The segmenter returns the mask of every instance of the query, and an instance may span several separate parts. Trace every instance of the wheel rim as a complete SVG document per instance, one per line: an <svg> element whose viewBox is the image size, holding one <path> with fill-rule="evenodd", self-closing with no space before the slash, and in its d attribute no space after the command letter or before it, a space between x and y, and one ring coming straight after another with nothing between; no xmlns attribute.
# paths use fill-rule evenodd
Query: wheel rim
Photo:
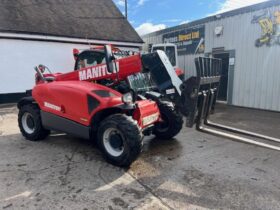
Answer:
<svg viewBox="0 0 280 210"><path fill-rule="evenodd" d="M30 134L34 133L35 129L35 122L33 117L30 113L26 112L25 112L22 117L21 123L22 121L22 126L26 133Z"/></svg>
<svg viewBox="0 0 280 210"><path fill-rule="evenodd" d="M104 132L103 137L103 143L106 150L111 156L117 157L121 155L123 153L124 149L124 140L123 136L119 130L115 128L109 128Z"/></svg>

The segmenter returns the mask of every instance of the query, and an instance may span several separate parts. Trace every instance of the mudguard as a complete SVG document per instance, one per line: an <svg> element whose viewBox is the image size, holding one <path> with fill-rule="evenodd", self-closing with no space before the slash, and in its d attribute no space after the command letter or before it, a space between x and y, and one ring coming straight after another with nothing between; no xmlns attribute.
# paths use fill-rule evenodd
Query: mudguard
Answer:
<svg viewBox="0 0 280 210"><path fill-rule="evenodd" d="M17 104L18 109L20 109L23 105L33 103L35 102L34 98L31 96L26 96L28 97L24 97L21 99L20 100Z"/></svg>

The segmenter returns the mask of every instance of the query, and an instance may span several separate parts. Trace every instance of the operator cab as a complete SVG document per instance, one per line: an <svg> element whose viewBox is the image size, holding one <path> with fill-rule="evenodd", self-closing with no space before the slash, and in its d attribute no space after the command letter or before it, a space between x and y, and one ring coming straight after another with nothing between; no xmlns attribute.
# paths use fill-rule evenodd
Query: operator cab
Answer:
<svg viewBox="0 0 280 210"><path fill-rule="evenodd" d="M117 72L116 67L115 60L119 60L128 56L129 56L128 52L123 51L118 48L113 48L109 45L104 45L106 46L96 46L96 47L81 51L81 52L77 49L73 49L73 54L75 61L74 71L77 71L85 68L92 67L98 65L103 64L107 66L107 71L111 73ZM115 79L115 77L112 78L100 79L94 82L96 83L113 88L119 92L123 94L124 94L130 91L130 90L125 84L124 86L125 81L118 81L118 73Z"/></svg>
<svg viewBox="0 0 280 210"><path fill-rule="evenodd" d="M76 62L75 63L74 71L84 68L101 64L106 64L106 54L104 50L104 49L103 45L101 49L101 47L95 48L90 49L80 52L76 49L73 50L73 54ZM124 53L120 50L117 48L113 48L112 51L114 58L117 60L122 58L128 56L128 55Z"/></svg>
<svg viewBox="0 0 280 210"><path fill-rule="evenodd" d="M77 70L88 67L93 66L100 64L106 64L105 55L105 54L104 50L86 50L77 55L76 59L75 66L74 70Z"/></svg>

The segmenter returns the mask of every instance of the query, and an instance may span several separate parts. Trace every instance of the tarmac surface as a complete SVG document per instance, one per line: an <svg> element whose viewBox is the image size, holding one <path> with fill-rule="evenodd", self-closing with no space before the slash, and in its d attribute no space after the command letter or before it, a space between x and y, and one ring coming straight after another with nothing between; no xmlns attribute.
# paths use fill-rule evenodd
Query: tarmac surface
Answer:
<svg viewBox="0 0 280 210"><path fill-rule="evenodd" d="M199 132L194 129L186 128L174 139L169 142L151 138L145 138L144 151L128 170L112 166L104 161L101 154L94 146L92 142L61 134L55 134L40 142L32 142L24 140L19 131L17 124L17 106L2 106L0 108L0 209L79 209L83 210L98 209L241 209L280 209L280 152L242 143L241 143ZM280 138L280 113L262 111L219 105L213 120L229 125L250 130Z"/></svg>

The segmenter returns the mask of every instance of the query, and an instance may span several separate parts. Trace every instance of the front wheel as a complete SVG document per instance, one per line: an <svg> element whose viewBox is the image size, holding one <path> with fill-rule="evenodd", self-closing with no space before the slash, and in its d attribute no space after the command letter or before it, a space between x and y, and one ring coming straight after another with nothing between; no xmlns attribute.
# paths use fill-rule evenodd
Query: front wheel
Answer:
<svg viewBox="0 0 280 210"><path fill-rule="evenodd" d="M136 122L131 118L123 114L115 114L108 117L102 121L100 126L98 129L97 137L97 141L99 148L101 148L107 160L114 165L119 166L125 167L130 165L139 155L142 149L142 135Z"/></svg>
<svg viewBox="0 0 280 210"><path fill-rule="evenodd" d="M154 130L154 134L159 138L165 140L170 140L180 132L182 128L183 122L182 116L178 113L176 111L172 103L170 102L160 102L159 104L159 108L161 116L162 121L155 124Z"/></svg>
<svg viewBox="0 0 280 210"><path fill-rule="evenodd" d="M27 140L36 141L44 139L49 135L50 131L43 128L41 121L41 119L40 110L38 106L34 104L26 104L20 108L18 116L18 123L20 130L22 134Z"/></svg>

